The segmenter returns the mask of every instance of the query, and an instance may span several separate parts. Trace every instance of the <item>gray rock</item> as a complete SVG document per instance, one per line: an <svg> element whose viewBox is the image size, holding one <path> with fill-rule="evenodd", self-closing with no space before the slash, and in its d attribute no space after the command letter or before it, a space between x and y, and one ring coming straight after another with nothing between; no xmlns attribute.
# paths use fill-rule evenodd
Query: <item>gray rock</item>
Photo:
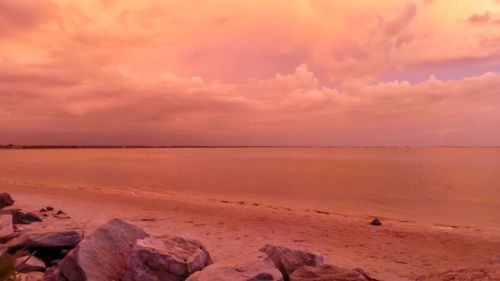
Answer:
<svg viewBox="0 0 500 281"><path fill-rule="evenodd" d="M44 273L40 272L31 272L27 273L22 273L18 275L18 280L21 281L42 281L43 277L44 277Z"/></svg>
<svg viewBox="0 0 500 281"><path fill-rule="evenodd" d="M15 224L29 224L33 222L37 222L42 221L38 216L33 213L24 213L18 209L12 209L8 210L2 210L0 213L3 214L8 214L12 215L14 225Z"/></svg>
<svg viewBox="0 0 500 281"><path fill-rule="evenodd" d="M21 211L18 209L11 209L7 210L2 210L1 209L0 214L9 215L11 215L14 224L27 224L29 223L25 223L23 220L25 214Z"/></svg>
<svg viewBox="0 0 500 281"><path fill-rule="evenodd" d="M194 273L185 281L284 281L283 277L281 273L274 265L271 259L263 253L256 252L245 257L230 259L213 264L200 271Z"/></svg>
<svg viewBox="0 0 500 281"><path fill-rule="evenodd" d="M276 266L281 272L285 278L285 280L288 280L288 276L296 270L304 266L318 266L323 265L324 261L323 257L312 253L300 250L294 250L281 246L271 245L267 245L260 249L260 250L269 256Z"/></svg>
<svg viewBox="0 0 500 281"><path fill-rule="evenodd" d="M32 249L61 248L73 248L81 241L83 236L81 232L77 231L63 231L59 232L48 232L26 233L17 238L13 239L7 243L8 252L14 252L23 248Z"/></svg>
<svg viewBox="0 0 500 281"><path fill-rule="evenodd" d="M36 214L30 212L25 214L24 215L23 220L27 222L39 222L43 220L39 218Z"/></svg>
<svg viewBox="0 0 500 281"><path fill-rule="evenodd" d="M12 217L11 215L0 215L0 241L1 243L4 239L7 240L7 238L11 236L14 232Z"/></svg>
<svg viewBox="0 0 500 281"><path fill-rule="evenodd" d="M149 236L142 229L118 219L113 219L99 228L93 233L82 241L71 251L64 258L59 265L62 275L70 281L110 281L119 280L125 271L128 259L132 251L133 246L137 240Z"/></svg>
<svg viewBox="0 0 500 281"><path fill-rule="evenodd" d="M374 218L370 224L374 226L381 226L382 224L382 222L377 218L375 218L375 220Z"/></svg>
<svg viewBox="0 0 500 281"><path fill-rule="evenodd" d="M68 281L62 274L59 268L55 267L51 267L47 269L44 275L42 280L45 281Z"/></svg>
<svg viewBox="0 0 500 281"><path fill-rule="evenodd" d="M378 280L371 277L360 269L356 269L352 270L331 265L324 265L316 267L310 266L305 266L300 268L293 272L290 276L290 281L376 281Z"/></svg>
<svg viewBox="0 0 500 281"><path fill-rule="evenodd" d="M0 209L5 207L13 205L15 202L10 195L11 194L5 193L0 193Z"/></svg>
<svg viewBox="0 0 500 281"><path fill-rule="evenodd" d="M177 237L166 240L161 240L149 237L137 241L129 260L127 269L122 280L125 281L183 281L192 273L200 270L212 263L209 253L201 243L196 240Z"/></svg>
<svg viewBox="0 0 500 281"><path fill-rule="evenodd" d="M34 256L23 256L25 257L21 257L16 260L16 270L23 273L37 271L45 271L46 267L44 262L38 258Z"/></svg>

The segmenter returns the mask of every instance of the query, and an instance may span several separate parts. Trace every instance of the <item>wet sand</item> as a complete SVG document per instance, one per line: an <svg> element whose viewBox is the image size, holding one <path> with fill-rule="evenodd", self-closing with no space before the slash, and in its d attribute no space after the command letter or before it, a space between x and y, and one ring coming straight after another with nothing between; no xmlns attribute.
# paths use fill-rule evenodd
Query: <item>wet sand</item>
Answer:
<svg viewBox="0 0 500 281"><path fill-rule="evenodd" d="M171 235L195 236L205 244L216 261L243 254L259 248L268 242L311 250L322 254L328 263L354 268L359 266L381 280L414 280L421 275L453 269L472 269L486 268L498 271L500 266L491 260L500 253L500 234L496 228L481 228L447 225L419 224L382 218L383 225L378 227L369 225L370 217L336 214L314 209L294 209L278 204L261 203L252 201L231 201L214 198L188 196L176 193L135 192L94 188L65 188L7 182L3 181L0 185L0 190L11 193L15 199L17 207L33 211L49 205L65 211L72 219L49 219L45 222L26 227L37 229L81 228L87 233L111 218L121 218L140 226L153 235L160 236Z"/></svg>

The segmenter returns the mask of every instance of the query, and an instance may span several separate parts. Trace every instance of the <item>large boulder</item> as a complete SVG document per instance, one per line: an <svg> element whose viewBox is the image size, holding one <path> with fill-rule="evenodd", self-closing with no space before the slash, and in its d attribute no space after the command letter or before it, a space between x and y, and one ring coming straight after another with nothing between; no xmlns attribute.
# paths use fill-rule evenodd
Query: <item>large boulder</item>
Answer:
<svg viewBox="0 0 500 281"><path fill-rule="evenodd" d="M133 225L127 223L119 219L113 219L99 228L93 233L82 241L71 251L64 258L59 265L62 274L68 281L108 281L119 280L125 271L129 257L137 240L148 237L148 234L141 229Z"/></svg>
<svg viewBox="0 0 500 281"><path fill-rule="evenodd" d="M57 249L66 249L75 247L82 239L83 235L80 231L71 231L49 232L42 232L26 233L14 239L10 240L7 244L8 252L12 253L17 251L21 249L38 250Z"/></svg>
<svg viewBox="0 0 500 281"><path fill-rule="evenodd" d="M10 195L11 194L5 193L0 193L0 209L5 207L13 205L15 202Z"/></svg>
<svg viewBox="0 0 500 281"><path fill-rule="evenodd" d="M356 269L352 270L331 265L322 265L317 267L309 266L305 266L298 269L293 272L290 276L290 281L376 281L378 280L371 277L360 269Z"/></svg>
<svg viewBox="0 0 500 281"><path fill-rule="evenodd" d="M281 273L274 265L271 259L264 254L256 252L245 257L230 259L213 264L200 271L194 273L185 281L284 281L283 277Z"/></svg>
<svg viewBox="0 0 500 281"><path fill-rule="evenodd" d="M196 240L177 237L166 240L161 240L149 237L137 241L129 260L127 269L122 280L125 281L183 281L193 272L201 270L212 263L209 253L201 243Z"/></svg>
<svg viewBox="0 0 500 281"><path fill-rule="evenodd" d="M260 250L269 256L276 266L281 272L287 281L291 273L300 268L304 266L318 266L323 265L324 261L323 257L312 253L300 250L295 250L287 248L282 246L270 245L266 245L260 249Z"/></svg>
<svg viewBox="0 0 500 281"><path fill-rule="evenodd" d="M46 267L44 262L36 257L34 256L23 256L25 257L21 257L16 260L16 270L19 272L26 272L41 271L45 271Z"/></svg>

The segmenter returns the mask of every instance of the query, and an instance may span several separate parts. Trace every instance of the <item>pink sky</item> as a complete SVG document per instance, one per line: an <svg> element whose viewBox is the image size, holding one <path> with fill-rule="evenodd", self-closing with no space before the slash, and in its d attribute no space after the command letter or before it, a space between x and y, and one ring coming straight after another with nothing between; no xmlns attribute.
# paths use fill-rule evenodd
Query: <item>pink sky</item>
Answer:
<svg viewBox="0 0 500 281"><path fill-rule="evenodd" d="M246 1L232 0L135 1L129 0L0 0L0 143L39 144L254 145L500 145L500 0L389 0L357 1L301 0Z"/></svg>

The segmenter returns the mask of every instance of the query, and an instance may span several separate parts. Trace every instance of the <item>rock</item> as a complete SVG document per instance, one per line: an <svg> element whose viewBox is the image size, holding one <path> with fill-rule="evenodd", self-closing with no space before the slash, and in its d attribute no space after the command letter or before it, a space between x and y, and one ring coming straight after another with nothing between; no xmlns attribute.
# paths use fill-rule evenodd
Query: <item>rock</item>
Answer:
<svg viewBox="0 0 500 281"><path fill-rule="evenodd" d="M18 275L18 279L16 280L23 281L42 281L43 277L44 277L44 273L40 272L30 272L28 273L22 273Z"/></svg>
<svg viewBox="0 0 500 281"><path fill-rule="evenodd" d="M39 210L40 213L44 213L47 212L47 209L43 208Z"/></svg>
<svg viewBox="0 0 500 281"><path fill-rule="evenodd" d="M32 222L39 222L43 220L38 217L38 216L33 213L29 212L30 213L26 213L23 218L25 220L23 221Z"/></svg>
<svg viewBox="0 0 500 281"><path fill-rule="evenodd" d="M4 214L9 214L12 216L14 225L15 224L29 224L29 222L25 222L23 219L25 214L19 210L17 209L13 209L9 210L6 210L0 211Z"/></svg>
<svg viewBox="0 0 500 281"><path fill-rule="evenodd" d="M81 241L83 236L81 232L75 231L62 231L60 232L46 232L26 233L12 240L7 244L8 252L12 253L18 250L25 248L32 250L42 249L61 248L73 248Z"/></svg>
<svg viewBox="0 0 500 281"><path fill-rule="evenodd" d="M6 193L0 193L0 209L6 207L13 205L16 202L11 198L10 194Z"/></svg>
<svg viewBox="0 0 500 281"><path fill-rule="evenodd" d="M274 265L271 259L263 253L258 252L244 257L230 259L210 265L203 269L192 274L186 281L284 281L283 277L281 273Z"/></svg>
<svg viewBox="0 0 500 281"><path fill-rule="evenodd" d="M62 275L70 281L106 281L119 280L125 271L128 259L132 251L133 246L137 240L149 236L142 229L118 219L113 219L99 228L93 233L82 241L71 251L66 256L59 265Z"/></svg>
<svg viewBox="0 0 500 281"><path fill-rule="evenodd" d="M53 248L51 249L37 249L35 255L45 262L45 264L51 266L57 266L60 262L66 255L68 250L63 248Z"/></svg>
<svg viewBox="0 0 500 281"><path fill-rule="evenodd" d="M46 267L44 262L36 257L34 256L23 256L25 257L21 257L16 260L16 270L19 272L24 272L41 271L45 271Z"/></svg>
<svg viewBox="0 0 500 281"><path fill-rule="evenodd" d="M49 206L48 205L45 209L48 211L52 211L55 209L53 207Z"/></svg>
<svg viewBox="0 0 500 281"><path fill-rule="evenodd" d="M0 238L0 244L4 244L0 246L0 257L3 253L7 253L7 246L6 248L5 243L9 242L9 241L22 235L24 233L20 231L15 231L9 235L2 238Z"/></svg>
<svg viewBox="0 0 500 281"><path fill-rule="evenodd" d="M12 215L14 225L15 224L29 224L33 222L37 222L42 221L39 217L32 213L24 213L21 211L17 209L12 209L8 210L1 210L0 214L8 214Z"/></svg>
<svg viewBox="0 0 500 281"><path fill-rule="evenodd" d="M285 247L272 245L266 245L259 250L263 252L269 256L276 266L281 272L287 281L289 275L299 268L305 266L318 266L323 265L324 262L323 257L309 252L298 250L293 250Z"/></svg>
<svg viewBox="0 0 500 281"><path fill-rule="evenodd" d="M68 254L70 250L68 249L62 249L60 252L62 253L60 254L64 256Z"/></svg>
<svg viewBox="0 0 500 281"><path fill-rule="evenodd" d="M13 224L12 215L0 215L0 242L5 239L11 236L14 232Z"/></svg>
<svg viewBox="0 0 500 281"><path fill-rule="evenodd" d="M55 267L51 267L47 269L43 277L42 281L68 281L62 274L59 268Z"/></svg>
<svg viewBox="0 0 500 281"><path fill-rule="evenodd" d="M144 280L153 281L183 281L193 272L201 270L212 263L209 253L199 241L177 237L167 240L161 240L149 237L143 239L137 240L129 260L127 268L122 281L140 281Z"/></svg>
<svg viewBox="0 0 500 281"><path fill-rule="evenodd" d="M293 272L290 276L290 281L378 281L359 269L352 270L331 265L322 265L317 267L307 266L302 267Z"/></svg>
<svg viewBox="0 0 500 281"><path fill-rule="evenodd" d="M60 210L58 210L56 214L57 215L65 215L66 213L64 211Z"/></svg>
<svg viewBox="0 0 500 281"><path fill-rule="evenodd" d="M381 221L377 218L375 218L375 220L374 218L370 224L374 226L380 226L382 225Z"/></svg>

